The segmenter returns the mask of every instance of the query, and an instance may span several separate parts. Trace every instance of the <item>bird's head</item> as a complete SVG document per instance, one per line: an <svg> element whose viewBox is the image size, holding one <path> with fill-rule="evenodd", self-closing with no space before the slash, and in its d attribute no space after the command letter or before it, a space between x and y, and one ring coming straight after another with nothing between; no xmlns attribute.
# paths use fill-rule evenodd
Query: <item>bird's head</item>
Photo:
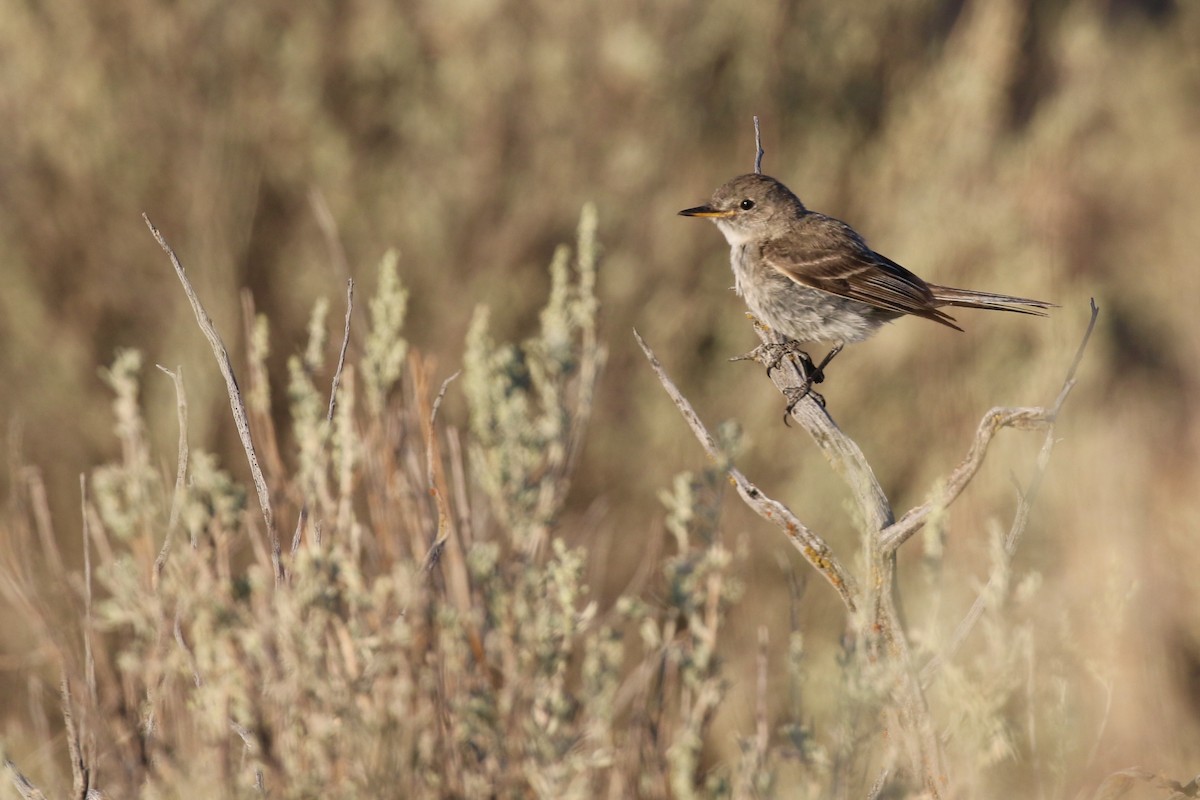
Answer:
<svg viewBox="0 0 1200 800"><path fill-rule="evenodd" d="M712 219L731 245L739 245L751 240L771 238L775 232L806 212L802 203L785 185L768 176L756 173L737 176L716 190L708 204L679 211L680 215Z"/></svg>

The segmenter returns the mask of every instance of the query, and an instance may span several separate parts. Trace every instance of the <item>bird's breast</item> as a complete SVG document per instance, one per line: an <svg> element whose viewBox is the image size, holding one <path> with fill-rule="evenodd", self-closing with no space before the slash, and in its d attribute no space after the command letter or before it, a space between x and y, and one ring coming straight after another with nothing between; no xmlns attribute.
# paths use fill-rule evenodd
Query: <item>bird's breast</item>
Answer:
<svg viewBox="0 0 1200 800"><path fill-rule="evenodd" d="M735 280L735 289L758 320L772 329L800 342L829 341L855 342L869 337L886 319L866 304L800 284L772 267L762 256L758 245L751 243L731 248L731 265Z"/></svg>

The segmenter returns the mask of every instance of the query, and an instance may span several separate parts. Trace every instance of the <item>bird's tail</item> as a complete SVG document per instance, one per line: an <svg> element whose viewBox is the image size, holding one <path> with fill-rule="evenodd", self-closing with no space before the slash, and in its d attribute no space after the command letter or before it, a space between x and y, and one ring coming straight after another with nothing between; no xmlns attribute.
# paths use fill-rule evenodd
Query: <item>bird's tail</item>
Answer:
<svg viewBox="0 0 1200 800"><path fill-rule="evenodd" d="M993 310L1000 310L1039 316L1045 316L1047 309L1058 307L1055 304L1043 301L1000 294L955 288L930 284L929 288L937 305L943 305Z"/></svg>

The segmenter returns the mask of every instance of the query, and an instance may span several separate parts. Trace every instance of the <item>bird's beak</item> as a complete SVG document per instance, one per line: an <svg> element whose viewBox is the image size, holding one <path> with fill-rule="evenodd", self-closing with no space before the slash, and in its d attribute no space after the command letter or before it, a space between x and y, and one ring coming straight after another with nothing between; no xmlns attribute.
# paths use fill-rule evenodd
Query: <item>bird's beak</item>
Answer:
<svg viewBox="0 0 1200 800"><path fill-rule="evenodd" d="M681 210L678 214L683 216L709 218L723 218L732 216L735 212L715 209L707 205Z"/></svg>

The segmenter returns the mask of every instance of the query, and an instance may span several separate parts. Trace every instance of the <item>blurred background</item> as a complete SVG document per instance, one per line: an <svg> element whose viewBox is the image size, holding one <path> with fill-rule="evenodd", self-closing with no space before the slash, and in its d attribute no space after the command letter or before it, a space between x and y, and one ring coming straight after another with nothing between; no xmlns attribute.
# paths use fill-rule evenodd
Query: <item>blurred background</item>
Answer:
<svg viewBox="0 0 1200 800"><path fill-rule="evenodd" d="M117 453L108 394L97 373L121 346L143 349L150 363L185 365L192 437L245 477L223 387L170 266L140 220L145 211L175 247L236 360L245 363L239 292L245 287L272 323L277 398L315 298L329 297L339 327L345 277L357 277L366 298L383 252L395 246L411 297L407 336L448 374L458 369L473 308L489 304L499 337L522 338L535 331L554 245L572 240L582 204L596 202L604 251L599 290L609 363L561 535L591 550L594 587L618 592L663 535L659 493L679 470L703 468L705 458L648 369L631 336L636 325L708 423L734 418L746 434L738 466L848 555L858 543L843 491L805 435L782 427L783 400L755 366L726 361L757 343L731 286L726 243L712 225L675 216L754 163L753 114L761 116L766 172L786 182L810 207L849 221L878 249L931 281L1051 300L1062 307L1046 319L962 311L962 335L920 320L903 320L840 356L822 389L834 418L862 446L899 512L918 502L965 452L979 418L990 406L1051 404L1096 300L1102 311L1016 568L1043 581L1030 620L1049 660L1067 652L1081 662L1079 731L1095 776L1135 764L1184 776L1200 769L1200 518L1197 406L1200 272L1193 240L1200 216L1200 4L1189 0L864 0L731 3L523 0L361 0L340 4L198 2L0 3L0 399L9 465L0 476L7 497L24 462L43 470L59 531L78 531L78 473ZM722 528L747 554L739 568L747 589L731 626L731 653L752 653L758 624L782 642L797 612L816 649L837 639L836 600L818 581L794 598L808 571L774 529L728 501ZM933 626L953 627L988 573L988 524L1007 525L1042 437L1003 432L982 474L946 520L946 595L935 610L914 599L908 610ZM174 472L175 404L170 380L148 371L143 398L165 474ZM750 681L731 685L727 725L745 734ZM919 580L922 544L914 540L900 558L907 581ZM452 390L444 413L463 426L466 406Z"/></svg>

